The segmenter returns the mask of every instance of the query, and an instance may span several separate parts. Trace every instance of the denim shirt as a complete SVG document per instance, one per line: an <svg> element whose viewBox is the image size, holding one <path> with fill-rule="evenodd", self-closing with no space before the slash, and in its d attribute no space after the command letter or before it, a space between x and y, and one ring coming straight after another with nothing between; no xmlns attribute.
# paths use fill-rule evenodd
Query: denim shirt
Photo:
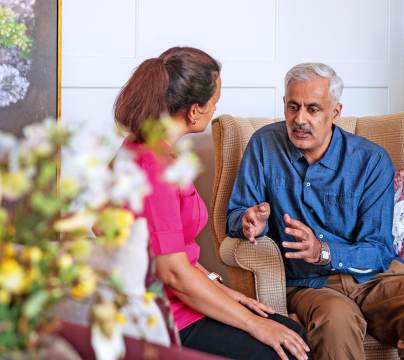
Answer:
<svg viewBox="0 0 404 360"><path fill-rule="evenodd" d="M227 234L233 237L243 237L241 220L247 208L265 201L270 204L271 210L267 225L262 235L267 235L276 241L283 255L288 286L297 286L319 288L324 286L328 276L336 272L351 274L359 282L367 281L377 274L386 270L393 259L401 260L394 253L392 231L394 189L393 187L394 169L389 156L383 148L361 137L353 135L334 125L331 142L322 158L315 163L309 164L301 152L289 141L285 122L278 122L264 127L255 132L246 148L231 194L227 215ZM322 266L307 263L303 260L284 258L285 250L281 245L282 241L296 241L293 237L284 233L285 225L283 219L285 213L309 226L317 238L328 243L331 251L331 264Z"/></svg>

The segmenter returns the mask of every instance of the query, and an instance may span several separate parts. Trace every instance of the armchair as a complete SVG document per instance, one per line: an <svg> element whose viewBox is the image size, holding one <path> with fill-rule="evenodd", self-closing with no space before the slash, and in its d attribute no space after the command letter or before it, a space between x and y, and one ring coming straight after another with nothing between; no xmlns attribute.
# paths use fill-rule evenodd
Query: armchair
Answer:
<svg viewBox="0 0 404 360"><path fill-rule="evenodd" d="M281 119L247 118L241 118L228 115L223 115L212 122L212 132L214 148L215 172L211 208L212 230L214 237L214 247L219 258L227 267L229 285L248 296L256 298L265 304L270 304L276 311L287 316L285 273L281 253L274 241L267 237L261 238L255 246L244 240L226 237L226 214L228 202L234 181L243 152L252 134L262 126L281 120ZM390 155L396 169L404 169L404 112L389 115L361 117L344 117L336 123L345 130L367 138L385 148ZM381 344L368 334L364 341L367 359L399 359L396 349Z"/></svg>

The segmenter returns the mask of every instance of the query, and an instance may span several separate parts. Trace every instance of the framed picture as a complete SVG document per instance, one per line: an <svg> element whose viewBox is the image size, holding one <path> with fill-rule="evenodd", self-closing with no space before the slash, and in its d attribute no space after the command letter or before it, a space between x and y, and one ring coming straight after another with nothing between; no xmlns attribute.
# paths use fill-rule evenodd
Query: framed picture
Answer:
<svg viewBox="0 0 404 360"><path fill-rule="evenodd" d="M40 121L47 117L60 118L61 103L61 0L0 0L0 130L18 135L25 125Z"/></svg>

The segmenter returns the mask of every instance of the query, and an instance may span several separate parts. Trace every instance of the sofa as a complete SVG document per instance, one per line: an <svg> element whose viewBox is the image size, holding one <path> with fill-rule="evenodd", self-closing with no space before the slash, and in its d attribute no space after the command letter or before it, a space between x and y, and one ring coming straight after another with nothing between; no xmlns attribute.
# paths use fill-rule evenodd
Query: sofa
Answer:
<svg viewBox="0 0 404 360"><path fill-rule="evenodd" d="M278 118L245 118L223 115L212 121L212 132L214 151L215 171L211 207L211 223L215 249L218 257L226 266L229 285L248 296L256 298L263 303L271 305L280 314L288 315L286 297L285 273L281 253L274 241L267 237L260 238L257 245L253 245L242 239L226 237L226 214L228 202L234 181L243 152L251 136L256 130L265 125L282 120ZM372 141L384 147L388 152L396 169L404 169L404 112L390 115L340 118L336 123L345 130L367 138ZM364 342L367 359L399 359L396 349L381 344L367 333Z"/></svg>

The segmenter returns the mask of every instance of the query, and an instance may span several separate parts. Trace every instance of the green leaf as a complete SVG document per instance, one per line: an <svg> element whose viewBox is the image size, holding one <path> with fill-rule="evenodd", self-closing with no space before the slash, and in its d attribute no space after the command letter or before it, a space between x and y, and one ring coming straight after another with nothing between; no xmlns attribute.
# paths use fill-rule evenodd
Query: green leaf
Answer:
<svg viewBox="0 0 404 360"><path fill-rule="evenodd" d="M148 291L156 294L157 297L163 297L164 293L163 292L163 285L161 281L157 280L158 281L154 281L148 288Z"/></svg>
<svg viewBox="0 0 404 360"><path fill-rule="evenodd" d="M108 279L113 287L119 290L123 290L124 289L124 285L122 280L117 273L112 272L109 277Z"/></svg>
<svg viewBox="0 0 404 360"><path fill-rule="evenodd" d="M54 161L50 162L46 162L41 166L39 174L37 180L39 187L44 187L50 183L51 181L56 182L56 165Z"/></svg>
<svg viewBox="0 0 404 360"><path fill-rule="evenodd" d="M39 315L39 314L42 310L49 297L49 293L45 290L41 290L31 295L26 302L23 307L23 314L24 314L30 319L32 319Z"/></svg>

